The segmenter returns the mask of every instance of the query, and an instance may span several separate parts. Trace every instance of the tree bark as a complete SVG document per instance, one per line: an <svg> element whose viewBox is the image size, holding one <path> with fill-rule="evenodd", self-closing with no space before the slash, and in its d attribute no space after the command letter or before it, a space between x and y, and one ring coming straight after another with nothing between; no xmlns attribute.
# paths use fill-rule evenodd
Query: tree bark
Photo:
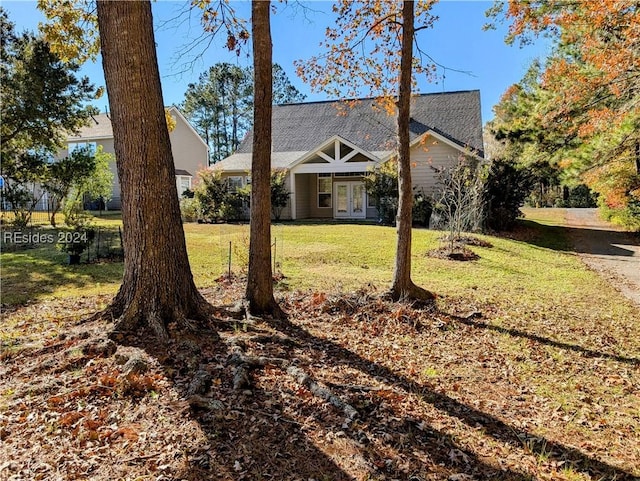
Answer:
<svg viewBox="0 0 640 481"><path fill-rule="evenodd" d="M150 328L160 340L168 337L167 324L174 321L182 328L195 328L194 320L204 321L211 312L211 307L197 290L191 273L181 221L170 140L165 115L154 40L151 6L149 1L114 1L98 0L97 8L103 64L110 107L118 174L121 183L124 257L124 274L121 287L109 308L103 313L117 319L115 332L132 332L141 327Z"/></svg>
<svg viewBox="0 0 640 481"><path fill-rule="evenodd" d="M256 315L270 315L281 318L283 314L273 297L273 279L271 263L271 206L270 183L272 130L272 48L270 28L270 1L252 0L252 20L254 64L254 103L254 126L252 156L252 175L250 218L250 247L246 296L249 306L249 313Z"/></svg>
<svg viewBox="0 0 640 481"><path fill-rule="evenodd" d="M433 294L415 285L411 278L412 213L413 199L410 154L410 107L412 84L413 43L415 30L414 23L414 1L403 1L403 28L401 52L401 64L400 68L397 122L398 150L398 179L399 197L398 210L396 218L397 232L397 247L393 278L390 294L393 300L409 299L420 300L429 300L434 298Z"/></svg>

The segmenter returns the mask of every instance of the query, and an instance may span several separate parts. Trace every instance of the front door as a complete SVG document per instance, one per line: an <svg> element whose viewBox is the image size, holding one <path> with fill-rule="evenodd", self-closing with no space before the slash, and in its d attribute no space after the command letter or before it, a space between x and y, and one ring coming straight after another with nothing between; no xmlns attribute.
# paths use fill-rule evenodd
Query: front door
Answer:
<svg viewBox="0 0 640 481"><path fill-rule="evenodd" d="M357 219L366 217L366 194L363 182L335 182L334 185L336 201L334 205L334 214L335 218L350 218Z"/></svg>

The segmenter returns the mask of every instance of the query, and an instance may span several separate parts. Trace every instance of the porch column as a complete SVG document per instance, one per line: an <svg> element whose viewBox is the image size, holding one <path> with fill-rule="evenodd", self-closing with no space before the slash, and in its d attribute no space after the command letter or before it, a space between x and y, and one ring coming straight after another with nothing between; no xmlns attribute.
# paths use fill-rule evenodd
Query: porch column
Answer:
<svg viewBox="0 0 640 481"><path fill-rule="evenodd" d="M291 185L290 194L291 218L292 220L296 220L297 216L296 211L296 181L294 173L290 172L290 181Z"/></svg>

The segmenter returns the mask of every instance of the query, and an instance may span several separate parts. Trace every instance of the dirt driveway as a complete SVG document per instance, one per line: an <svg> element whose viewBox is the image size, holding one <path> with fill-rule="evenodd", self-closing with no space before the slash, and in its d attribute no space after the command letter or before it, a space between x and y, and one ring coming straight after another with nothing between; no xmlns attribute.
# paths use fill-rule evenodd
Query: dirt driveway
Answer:
<svg viewBox="0 0 640 481"><path fill-rule="evenodd" d="M600 219L597 214L597 209L566 209L566 224L576 252L588 266L611 281L613 285L627 297L640 305L640 236L621 231L615 226Z"/></svg>

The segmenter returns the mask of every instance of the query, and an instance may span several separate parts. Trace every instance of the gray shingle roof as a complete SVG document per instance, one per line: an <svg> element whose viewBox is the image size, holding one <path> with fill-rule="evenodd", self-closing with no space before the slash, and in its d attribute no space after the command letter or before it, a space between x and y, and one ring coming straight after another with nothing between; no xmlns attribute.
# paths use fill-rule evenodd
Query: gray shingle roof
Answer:
<svg viewBox="0 0 640 481"><path fill-rule="evenodd" d="M273 152L293 152L308 151L317 147L331 137L338 135L367 151L388 151L392 149L396 135L395 118L382 111L373 108L374 99L362 99L355 107L338 109L338 104L333 101L281 105L273 107ZM483 154L480 94L479 90L417 95L412 100L411 121L410 125L412 140L430 129L461 146L467 146ZM252 148L252 133L250 132L238 148L237 154L250 153Z"/></svg>

